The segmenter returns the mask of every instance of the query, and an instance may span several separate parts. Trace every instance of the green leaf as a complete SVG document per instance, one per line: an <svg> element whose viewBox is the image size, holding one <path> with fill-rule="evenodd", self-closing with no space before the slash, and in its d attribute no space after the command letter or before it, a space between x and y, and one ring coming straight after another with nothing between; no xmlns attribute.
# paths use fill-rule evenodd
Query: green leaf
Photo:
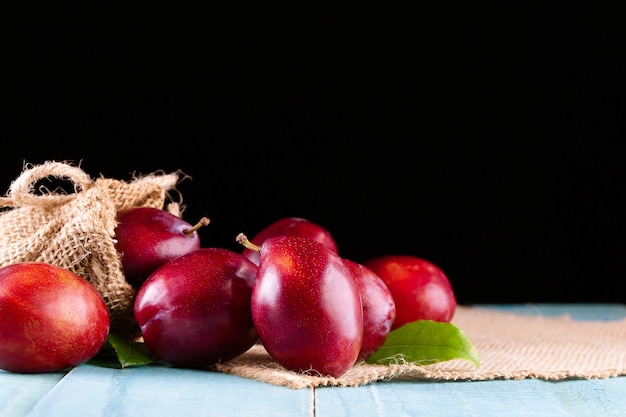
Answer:
<svg viewBox="0 0 626 417"><path fill-rule="evenodd" d="M402 326L390 332L384 344L376 352L366 359L366 363L373 364L384 364L388 365L402 363L409 363L421 365L426 365L456 359L468 360L479 368L479 355L472 343L462 330L450 322L437 322L429 320L419 320Z"/></svg>
<svg viewBox="0 0 626 417"><path fill-rule="evenodd" d="M110 367L121 367L123 368L131 366L147 365L154 361L154 356L150 353L142 342L129 341L118 335L113 334L109 334L107 341L97 356L88 361L93 364Z"/></svg>

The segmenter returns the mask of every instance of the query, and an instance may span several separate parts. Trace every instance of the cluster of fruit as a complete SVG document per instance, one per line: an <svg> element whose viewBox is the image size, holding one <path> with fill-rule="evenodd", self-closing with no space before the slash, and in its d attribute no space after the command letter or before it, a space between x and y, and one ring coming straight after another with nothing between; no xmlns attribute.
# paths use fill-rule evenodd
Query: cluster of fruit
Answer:
<svg viewBox="0 0 626 417"><path fill-rule="evenodd" d="M385 342L391 332L407 324L424 320L446 323L452 319L457 304L449 279L437 266L426 260L408 255L384 255L360 263L341 257L335 240L327 229L306 219L294 217L280 219L264 228L249 240L243 233L236 237L242 248L241 252L215 247L202 247L197 229L210 223L204 217L195 226L164 210L137 206L118 213L115 241L127 281L137 288L133 311L146 349L158 359L177 367L204 368L238 357L259 341L277 362L288 370L340 377L355 364L372 356ZM102 298L86 281L64 269L41 263L24 263L0 267L0 369L18 372L48 372L75 366L94 357L105 343L109 330L107 310Z"/></svg>

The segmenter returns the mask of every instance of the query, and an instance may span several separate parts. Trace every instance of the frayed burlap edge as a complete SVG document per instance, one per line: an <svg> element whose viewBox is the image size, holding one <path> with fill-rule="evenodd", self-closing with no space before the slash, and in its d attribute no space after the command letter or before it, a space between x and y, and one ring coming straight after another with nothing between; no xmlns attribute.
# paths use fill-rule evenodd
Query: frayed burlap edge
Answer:
<svg viewBox="0 0 626 417"><path fill-rule="evenodd" d="M45 262L66 268L87 280L101 293L109 310L111 322L111 331L131 339L141 335L133 315L133 306L136 290L125 280L119 256L114 245L114 233L117 211L128 208L142 206L164 208L179 216L182 197L176 188L181 179L188 178L180 171L172 173L157 172L143 176L134 174L130 182L102 177L94 180L78 167L66 162L48 161L40 165L25 164L23 171L11 184L6 196L0 198L0 266L21 262ZM68 181L74 185L74 193L65 193L58 190L34 189L36 183L43 178L55 178ZM169 193L177 193L178 201ZM165 203L170 200L166 209Z"/></svg>
<svg viewBox="0 0 626 417"><path fill-rule="evenodd" d="M550 380L607 378L626 375L626 319L607 321L576 321L567 316L556 317L529 316L479 307L459 306L453 321L471 340L480 355L480 367L476 367L468 361L454 360L423 366L412 364L383 365L357 364L339 378L288 371L272 359L260 342L239 357L216 366L217 371L296 389L330 386L337 387L354 387L380 381L398 380L431 381L472 381L502 379L518 380L528 378Z"/></svg>

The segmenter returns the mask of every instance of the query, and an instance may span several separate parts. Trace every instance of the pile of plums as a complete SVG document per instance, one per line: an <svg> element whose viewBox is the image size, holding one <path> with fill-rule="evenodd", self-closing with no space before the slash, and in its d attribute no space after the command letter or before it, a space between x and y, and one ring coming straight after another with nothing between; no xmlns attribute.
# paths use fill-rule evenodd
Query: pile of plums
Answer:
<svg viewBox="0 0 626 417"><path fill-rule="evenodd" d="M134 312L146 348L157 358L173 366L203 369L236 358L259 342L280 365L292 371L338 377L377 351L393 329L417 320L451 321L456 307L456 299L450 283L445 274L432 262L410 255L383 255L360 263L341 257L333 236L325 227L306 219L297 217L282 218L268 225L249 240L243 233L235 237L243 249L239 252L217 247L202 247L197 229L210 223L205 217L194 225L164 210L142 206L118 212L115 242L128 282L137 288ZM43 342L32 342L26 320L22 329L6 324L9 318L29 313L39 321L39 329L61 327L62 306L54 317L39 318L33 293L42 293L18 288L23 277L28 275L33 282L42 281L24 264L21 269L6 267L0 269L0 368L21 372L47 371L75 365L95 355L104 342L108 326L102 318L102 300L93 303L93 294L85 295L83 321L71 328L77 333L82 324L85 330L74 345L87 347L65 354L65 360L51 358L47 367L43 365L50 349L29 347L42 360L25 365L24 345ZM48 284L53 290L52 298L72 293L62 281ZM46 330L41 337L51 343L53 330ZM29 305L18 314L19 306ZM62 275L57 271L47 275Z"/></svg>
<svg viewBox="0 0 626 417"><path fill-rule="evenodd" d="M118 248L125 270L149 257L152 266L158 252L162 265L149 273L145 272L136 282L138 289L134 310L146 347L159 358L175 366L201 368L228 361L242 354L259 341L278 363L290 370L339 377L355 364L373 354L383 343L391 330L409 322L423 319L450 321L457 303L449 281L437 266L423 259L405 255L387 255L372 259L363 264L341 257L335 240L329 230L314 222L298 217L282 218L267 226L249 240L243 233L235 238L242 246L241 253L222 248L201 248L197 234L186 235L185 230L195 230L192 225L175 216L168 221L153 221L161 212L151 217L144 208L143 221L128 221L129 213L120 213L117 236ZM183 245L165 243L180 238L191 240L197 247L182 255L176 250ZM134 246L134 255L124 248Z"/></svg>

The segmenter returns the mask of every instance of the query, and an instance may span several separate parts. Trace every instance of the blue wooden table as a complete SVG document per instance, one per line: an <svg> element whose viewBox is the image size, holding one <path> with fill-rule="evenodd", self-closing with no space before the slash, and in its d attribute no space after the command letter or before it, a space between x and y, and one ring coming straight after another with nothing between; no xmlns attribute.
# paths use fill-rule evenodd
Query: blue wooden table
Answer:
<svg viewBox="0 0 626 417"><path fill-rule="evenodd" d="M482 416L522 416L579 417L583 416L626 417L626 377L550 382L536 379L451 382L401 381L384 381L358 387L326 387L306 389L293 389L217 372L180 369L158 366L148 366L120 369L85 364L66 372L47 374L25 375L0 371L0 416L72 417L161 416L272 416L360 417L373 416L401 417L406 416ZM531 305L496 305L488 307L527 314L559 315L568 314L579 320L612 320L626 317L626 305L535 304Z"/></svg>

